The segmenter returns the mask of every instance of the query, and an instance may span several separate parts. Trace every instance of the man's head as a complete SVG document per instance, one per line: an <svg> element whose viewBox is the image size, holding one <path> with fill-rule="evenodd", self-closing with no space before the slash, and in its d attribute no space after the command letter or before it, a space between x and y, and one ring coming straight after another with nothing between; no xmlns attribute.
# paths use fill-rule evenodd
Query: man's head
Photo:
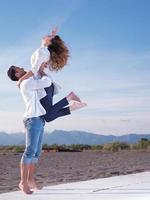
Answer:
<svg viewBox="0 0 150 200"><path fill-rule="evenodd" d="M16 66L12 66L8 69L7 74L12 81L17 81L26 73L23 68L21 68Z"/></svg>
<svg viewBox="0 0 150 200"><path fill-rule="evenodd" d="M48 47L51 43L51 41L52 37L49 35L47 35L42 38L42 43L43 45Z"/></svg>

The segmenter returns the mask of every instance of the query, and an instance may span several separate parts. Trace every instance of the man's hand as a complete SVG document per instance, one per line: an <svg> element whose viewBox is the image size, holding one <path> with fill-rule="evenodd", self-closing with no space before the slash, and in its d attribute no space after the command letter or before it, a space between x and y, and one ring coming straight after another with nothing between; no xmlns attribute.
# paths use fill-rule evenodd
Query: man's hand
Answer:
<svg viewBox="0 0 150 200"><path fill-rule="evenodd" d="M20 89L20 84L23 83L21 82L33 76L34 75L32 71L31 70L29 71L22 76L18 81L17 84Z"/></svg>
<svg viewBox="0 0 150 200"><path fill-rule="evenodd" d="M40 72L39 72L41 76L42 77L47 75L42 71Z"/></svg>
<svg viewBox="0 0 150 200"><path fill-rule="evenodd" d="M47 66L47 63L45 62L43 62L40 67L39 72L40 75L43 76L45 75L44 70Z"/></svg>
<svg viewBox="0 0 150 200"><path fill-rule="evenodd" d="M20 89L20 84L21 84L23 80L21 78L17 81L17 85Z"/></svg>
<svg viewBox="0 0 150 200"><path fill-rule="evenodd" d="M43 62L40 67L39 71L42 71L47 67L47 63L45 62Z"/></svg>

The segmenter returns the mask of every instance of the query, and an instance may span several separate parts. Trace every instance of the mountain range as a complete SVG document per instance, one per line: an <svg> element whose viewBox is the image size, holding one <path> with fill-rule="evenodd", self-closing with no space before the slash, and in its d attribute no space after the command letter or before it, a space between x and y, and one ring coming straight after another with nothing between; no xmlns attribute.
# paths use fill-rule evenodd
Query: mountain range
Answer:
<svg viewBox="0 0 150 200"><path fill-rule="evenodd" d="M95 145L108 143L114 141L129 142L127 143L132 144L138 142L141 138L145 138L150 139L150 134L128 134L119 136L113 135L104 135L91 133L77 130L73 131L54 130L53 132L44 134L44 139L43 144L49 144L47 145L56 144L64 144L68 145L73 144L87 144L91 145L95 144ZM25 141L25 133L15 133L9 134L4 132L0 132L0 145L24 145Z"/></svg>

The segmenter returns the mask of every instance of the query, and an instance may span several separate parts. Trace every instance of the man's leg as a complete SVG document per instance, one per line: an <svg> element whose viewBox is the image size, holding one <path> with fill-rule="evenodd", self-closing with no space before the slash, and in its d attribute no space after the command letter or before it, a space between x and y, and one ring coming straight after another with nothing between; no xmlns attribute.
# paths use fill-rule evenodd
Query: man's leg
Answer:
<svg viewBox="0 0 150 200"><path fill-rule="evenodd" d="M37 186L36 181L35 183L34 175L36 171L36 164L30 164L29 166L28 175L27 179L28 185L30 188L31 189L39 189Z"/></svg>
<svg viewBox="0 0 150 200"><path fill-rule="evenodd" d="M24 122L25 127L26 131L26 147L21 159L20 164L20 170L21 180L19 184L19 188L25 193L27 194L31 194L33 193L30 189L28 185L28 175L29 165L31 162L31 156L29 152L29 148L31 141L31 132L29 130L29 119L26 119Z"/></svg>
<svg viewBox="0 0 150 200"><path fill-rule="evenodd" d="M28 181L28 176L30 169L30 165L32 162L32 160L37 150L37 147L40 134L39 128L39 119L37 116L36 118L32 118L25 120L26 136L26 147L22 157L21 160L20 168L21 172L21 180L19 186L19 187L23 192L27 193L27 194L31 192L29 188Z"/></svg>
<svg viewBox="0 0 150 200"><path fill-rule="evenodd" d="M42 119L41 120L39 124L39 138L37 146L37 149L33 159L32 158L32 162L29 167L28 178L28 184L30 188L35 189L40 189L37 185L35 179L34 180L34 175L36 171L36 167L40 154L42 150L42 143L43 139L44 127L45 123L44 118Z"/></svg>
<svg viewBox="0 0 150 200"><path fill-rule="evenodd" d="M33 193L30 189L28 185L28 175L29 165L27 164L20 163L20 170L21 176L21 180L19 184L19 188L26 194L32 194Z"/></svg>

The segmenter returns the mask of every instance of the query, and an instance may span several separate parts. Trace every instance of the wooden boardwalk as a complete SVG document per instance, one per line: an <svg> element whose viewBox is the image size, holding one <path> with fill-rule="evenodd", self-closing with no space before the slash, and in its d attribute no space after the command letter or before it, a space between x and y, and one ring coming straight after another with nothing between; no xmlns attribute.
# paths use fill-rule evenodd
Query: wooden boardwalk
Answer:
<svg viewBox="0 0 150 200"><path fill-rule="evenodd" d="M108 178L96 179L88 181L78 182L63 184L52 186L45 187L41 190L39 190L35 192L31 195L26 195L19 191L0 194L0 200L150 200L150 172L143 172L141 173L118 176Z"/></svg>

